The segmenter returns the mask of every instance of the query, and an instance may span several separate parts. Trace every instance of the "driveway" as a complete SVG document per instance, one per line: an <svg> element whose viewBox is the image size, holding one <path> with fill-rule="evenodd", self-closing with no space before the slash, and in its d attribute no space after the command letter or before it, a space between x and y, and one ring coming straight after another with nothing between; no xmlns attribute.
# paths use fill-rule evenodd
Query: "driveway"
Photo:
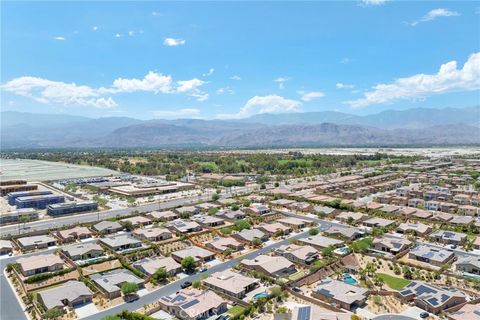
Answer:
<svg viewBox="0 0 480 320"><path fill-rule="evenodd" d="M75 312L77 315L79 319L84 318L95 314L99 311L93 303L89 303L89 304L84 305L74 308Z"/></svg>

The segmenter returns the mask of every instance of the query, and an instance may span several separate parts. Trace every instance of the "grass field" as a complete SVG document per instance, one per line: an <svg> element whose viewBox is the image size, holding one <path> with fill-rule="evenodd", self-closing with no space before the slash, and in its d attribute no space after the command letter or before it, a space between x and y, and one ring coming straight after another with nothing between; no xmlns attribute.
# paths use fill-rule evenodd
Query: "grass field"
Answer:
<svg viewBox="0 0 480 320"><path fill-rule="evenodd" d="M392 289L396 290L400 290L402 289L409 284L412 281L404 279L391 276L386 274L380 273L376 274L384 281L386 285Z"/></svg>
<svg viewBox="0 0 480 320"><path fill-rule="evenodd" d="M245 309L244 307L237 305L229 309L227 312L232 318L239 316L244 313Z"/></svg>

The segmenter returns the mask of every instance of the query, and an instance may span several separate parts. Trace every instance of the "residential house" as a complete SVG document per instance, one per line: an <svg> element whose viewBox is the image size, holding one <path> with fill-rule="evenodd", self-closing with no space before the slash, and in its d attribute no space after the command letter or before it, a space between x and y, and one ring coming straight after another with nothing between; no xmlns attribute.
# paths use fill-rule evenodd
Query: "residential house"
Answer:
<svg viewBox="0 0 480 320"><path fill-rule="evenodd" d="M222 298L212 291L208 290L202 291L195 289L184 289L176 293L166 296L161 297L158 301L161 309L175 317L187 320L198 320L210 318L215 315L219 315L227 310L227 302Z"/></svg>
<svg viewBox="0 0 480 320"><path fill-rule="evenodd" d="M37 301L47 310L57 308L62 309L66 306L73 307L77 307L92 302L93 295L89 288L82 282L74 280L71 280L59 286L44 290L37 293Z"/></svg>
<svg viewBox="0 0 480 320"><path fill-rule="evenodd" d="M232 211L234 210L221 210L216 213L215 216L228 221L236 221L244 219L246 216L247 215L240 210Z"/></svg>
<svg viewBox="0 0 480 320"><path fill-rule="evenodd" d="M25 250L43 249L56 245L56 241L54 237L47 235L39 235L37 236L32 236L19 238L18 237L17 242L22 250Z"/></svg>
<svg viewBox="0 0 480 320"><path fill-rule="evenodd" d="M366 226L370 227L387 228L395 224L395 221L381 218L377 217L375 217L364 221L363 224Z"/></svg>
<svg viewBox="0 0 480 320"><path fill-rule="evenodd" d="M342 212L338 215L335 218L335 219L346 223L347 222L351 221L356 223L364 220L369 217L367 215L359 212L355 212L347 211L346 212Z"/></svg>
<svg viewBox="0 0 480 320"><path fill-rule="evenodd" d="M350 227L333 226L323 232L325 235L349 240L355 240L361 238L364 234L364 232L356 228Z"/></svg>
<svg viewBox="0 0 480 320"><path fill-rule="evenodd" d="M317 286L312 292L312 297L325 301L330 304L333 304L347 310L351 310L364 305L368 296L368 289L353 285L348 284L342 281L335 280L330 278L327 278L320 281Z"/></svg>
<svg viewBox="0 0 480 320"><path fill-rule="evenodd" d="M268 239L268 235L258 229L245 229L237 233L235 233L231 235L232 237L241 241L252 243L256 238L260 239L262 241L267 241Z"/></svg>
<svg viewBox="0 0 480 320"><path fill-rule="evenodd" d="M64 242L72 242L78 240L90 238L92 236L92 232L86 227L82 227L78 226L76 227L64 230L61 230L57 232L57 236Z"/></svg>
<svg viewBox="0 0 480 320"><path fill-rule="evenodd" d="M81 260L85 260L97 258L103 256L104 254L102 247L97 244L93 243L81 243L77 244L73 244L61 248L62 252L73 261Z"/></svg>
<svg viewBox="0 0 480 320"><path fill-rule="evenodd" d="M428 312L437 314L444 310L458 305L467 301L464 294L460 291L451 287L439 287L420 281L413 281L397 293L397 296L401 301L406 302L414 301L416 306Z"/></svg>
<svg viewBox="0 0 480 320"><path fill-rule="evenodd" d="M388 253L392 255L396 255L401 252L411 247L413 243L406 239L402 238L398 238L390 236L382 236L384 237L374 239L372 244L373 250L380 252Z"/></svg>
<svg viewBox="0 0 480 320"><path fill-rule="evenodd" d="M173 234L167 229L159 227L152 227L154 228L142 229L137 229L132 232L133 236L139 239L146 240L153 242L166 240L172 238Z"/></svg>
<svg viewBox="0 0 480 320"><path fill-rule="evenodd" d="M459 257L457 262L455 263L455 267L456 271L461 272L478 275L480 275L480 257L478 256L473 255L469 255L467 256Z"/></svg>
<svg viewBox="0 0 480 320"><path fill-rule="evenodd" d="M114 270L102 273L97 273L89 276L95 284L108 299L113 299L121 296L121 288L124 283L135 283L140 288L144 288L144 280L138 277L130 271L125 269L114 269Z"/></svg>
<svg viewBox="0 0 480 320"><path fill-rule="evenodd" d="M222 272L218 272L214 273L209 277L203 280L203 284L208 288L226 295L239 299L245 298L246 294L259 286L260 280L240 274L229 269Z"/></svg>
<svg viewBox="0 0 480 320"><path fill-rule="evenodd" d="M460 205L457 210L457 213L463 215L471 216L475 216L478 214L479 210L480 209L476 207L471 205Z"/></svg>
<svg viewBox="0 0 480 320"><path fill-rule="evenodd" d="M155 272L161 268L164 268L168 276L173 276L181 272L182 268L180 264L171 257L160 257L148 258L148 257L143 259L135 261L133 264L133 266L149 276L153 275Z"/></svg>
<svg viewBox="0 0 480 320"><path fill-rule="evenodd" d="M285 218L277 219L276 221L285 225L295 230L302 229L310 225L312 225L312 222L308 220L300 219L298 218L289 217Z"/></svg>
<svg viewBox="0 0 480 320"><path fill-rule="evenodd" d="M130 250L137 249L142 247L142 242L128 235L122 235L113 237L115 236L110 237L102 238L99 240L101 244L105 245L105 246L114 251L121 252L128 250Z"/></svg>
<svg viewBox="0 0 480 320"><path fill-rule="evenodd" d="M64 268L64 263L62 259L58 256L54 254L45 254L18 258L17 262L20 268L20 272L26 277L48 272L53 272L61 270Z"/></svg>
<svg viewBox="0 0 480 320"><path fill-rule="evenodd" d="M200 247L194 246L192 246L187 248L173 252L171 253L171 257L180 263L185 258L190 256L191 257L196 261L194 262L202 262L202 263L210 261L214 259L215 257L215 253L213 252Z"/></svg>
<svg viewBox="0 0 480 320"><path fill-rule="evenodd" d="M294 244L290 244L288 245L284 245L275 250L275 253L286 258L291 261L295 263L300 263L308 265L316 261L319 257L319 252L312 246L307 245L303 246L298 245Z"/></svg>
<svg viewBox="0 0 480 320"><path fill-rule="evenodd" d="M155 221L170 221L175 219L178 217L176 213L170 210L166 211L153 211L149 213L146 214L146 218L147 217Z"/></svg>
<svg viewBox="0 0 480 320"><path fill-rule="evenodd" d="M420 245L410 250L409 255L409 259L411 259L426 263L435 266L440 267L452 261L455 257L454 253L450 251L442 249L439 249L432 247L424 245Z"/></svg>
<svg viewBox="0 0 480 320"><path fill-rule="evenodd" d="M225 221L219 217L206 215L200 214L192 216L192 220L193 220L199 223L202 227L209 228L220 226L225 224Z"/></svg>
<svg viewBox="0 0 480 320"><path fill-rule="evenodd" d="M8 240L0 240L0 255L3 255L10 254L13 252L13 248L12 243Z"/></svg>
<svg viewBox="0 0 480 320"><path fill-rule="evenodd" d="M446 244L451 244L458 245L467 239L467 235L466 234L450 231L443 230L439 230L429 235L429 238L431 241L438 242Z"/></svg>
<svg viewBox="0 0 480 320"><path fill-rule="evenodd" d="M173 232L180 235L180 234L184 234L201 231L203 229L202 228L197 222L189 220L180 219L176 219L176 220L170 222L164 225Z"/></svg>
<svg viewBox="0 0 480 320"><path fill-rule="evenodd" d="M317 249L317 250L321 250L327 247L331 246L335 248L343 247L345 243L343 241L331 238L326 237L321 235L317 235L313 236L310 236L306 238L302 238L298 240L301 243L306 245L310 245Z"/></svg>
<svg viewBox="0 0 480 320"><path fill-rule="evenodd" d="M267 214L271 212L271 209L267 206L263 204L259 203L252 203L249 207L244 210L247 211L252 214L257 215L263 215Z"/></svg>
<svg viewBox="0 0 480 320"><path fill-rule="evenodd" d="M291 228L283 224L277 222L275 223L269 223L271 224L265 223L261 223L255 227L257 228L263 232L270 236L280 235L284 235L288 234L292 231Z"/></svg>
<svg viewBox="0 0 480 320"><path fill-rule="evenodd" d="M265 274L274 277L284 277L292 274L296 272L295 265L290 261L283 256L277 256L260 255L252 259L243 259L240 264L244 268L250 270L254 270Z"/></svg>
<svg viewBox="0 0 480 320"><path fill-rule="evenodd" d="M480 303L475 303L477 304L466 304L461 308L458 310L450 314L447 314L447 318L451 320L480 320Z"/></svg>
<svg viewBox="0 0 480 320"><path fill-rule="evenodd" d="M427 225L420 223L401 223L396 229L397 234L398 233L405 234L412 234L418 236L425 236L431 232L432 228L428 225Z"/></svg>
<svg viewBox="0 0 480 320"><path fill-rule="evenodd" d="M146 226L152 224L152 220L149 219L149 218L142 216L132 216L134 217L130 217L119 220L119 222L124 224L129 223L134 227Z"/></svg>
<svg viewBox="0 0 480 320"><path fill-rule="evenodd" d="M121 224L115 221L101 221L93 226L93 229L97 232L103 234L111 234L123 230L123 228Z"/></svg>
<svg viewBox="0 0 480 320"><path fill-rule="evenodd" d="M440 202L432 200L433 201L426 201L425 204L425 209L433 211L438 211L440 208Z"/></svg>
<svg viewBox="0 0 480 320"><path fill-rule="evenodd" d="M214 250L224 253L228 250L233 251L239 251L244 249L244 245L240 242L230 237L216 237L211 240L205 242L205 246Z"/></svg>

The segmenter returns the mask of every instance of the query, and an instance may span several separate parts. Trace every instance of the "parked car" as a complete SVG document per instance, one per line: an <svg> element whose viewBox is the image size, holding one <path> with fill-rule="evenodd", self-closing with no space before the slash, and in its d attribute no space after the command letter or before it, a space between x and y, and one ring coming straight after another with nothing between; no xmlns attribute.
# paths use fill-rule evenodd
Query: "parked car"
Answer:
<svg viewBox="0 0 480 320"><path fill-rule="evenodd" d="M420 314L420 318L425 319L423 318L428 318L429 317L429 313L427 312L423 312L421 313Z"/></svg>
<svg viewBox="0 0 480 320"><path fill-rule="evenodd" d="M189 287L193 284L189 281L187 281L181 284L181 288L184 289Z"/></svg>

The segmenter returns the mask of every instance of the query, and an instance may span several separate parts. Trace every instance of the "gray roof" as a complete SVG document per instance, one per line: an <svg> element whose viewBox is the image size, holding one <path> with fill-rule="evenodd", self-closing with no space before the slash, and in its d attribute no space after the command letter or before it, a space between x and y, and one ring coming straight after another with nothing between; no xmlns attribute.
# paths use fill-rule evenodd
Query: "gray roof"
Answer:
<svg viewBox="0 0 480 320"><path fill-rule="evenodd" d="M434 248L424 245L420 245L410 250L410 254L411 254L425 258L427 258L431 261L437 261L441 263L451 258L454 254L454 253L447 250L440 249Z"/></svg>
<svg viewBox="0 0 480 320"><path fill-rule="evenodd" d="M330 278L326 278L320 282L313 291L324 296L332 298L336 300L341 301L345 303L351 304L355 302L364 300L366 298L368 291L367 289L345 283L342 281L335 280Z"/></svg>
<svg viewBox="0 0 480 320"><path fill-rule="evenodd" d="M93 243L81 243L77 244L74 244L63 247L62 246L62 251L66 253L71 257L79 255L82 255L89 252L93 250L98 251L103 251L102 247L97 244Z"/></svg>
<svg viewBox="0 0 480 320"><path fill-rule="evenodd" d="M120 236L101 238L100 241L106 245L113 248L125 245L136 244L140 243L142 242L128 235L122 235Z"/></svg>
<svg viewBox="0 0 480 320"><path fill-rule="evenodd" d="M97 273L90 276L91 279L104 290L109 293L117 292L117 291L121 290L121 286L123 283L130 282L136 283L138 285L143 284L144 280L136 276L131 272L127 270L123 269L117 269L101 274Z"/></svg>
<svg viewBox="0 0 480 320"><path fill-rule="evenodd" d="M256 238L261 239L265 237L265 233L257 229L245 229L236 234L236 235L247 241L252 241Z"/></svg>
<svg viewBox="0 0 480 320"><path fill-rule="evenodd" d="M47 309L57 307L64 308L63 300L67 299L70 302L79 298L83 296L92 296L92 292L88 288L83 282L71 280L60 286L42 291L38 293Z"/></svg>
<svg viewBox="0 0 480 320"><path fill-rule="evenodd" d="M344 242L343 241L327 237L320 235L316 235L314 236L308 237L303 239L299 239L300 242L304 243L323 248L327 247L331 245L337 247L335 246L340 246L344 244Z"/></svg>
<svg viewBox="0 0 480 320"><path fill-rule="evenodd" d="M101 221L93 226L94 229L98 231L100 231L112 229L114 230L119 229L123 229L123 228L118 222L114 221Z"/></svg>
<svg viewBox="0 0 480 320"><path fill-rule="evenodd" d="M403 296L409 296L413 294L418 299L435 308L443 305L449 301L453 297L461 297L465 298L465 295L460 291L456 289L449 287L439 287L428 284L424 282L418 281L413 281L398 293Z"/></svg>

